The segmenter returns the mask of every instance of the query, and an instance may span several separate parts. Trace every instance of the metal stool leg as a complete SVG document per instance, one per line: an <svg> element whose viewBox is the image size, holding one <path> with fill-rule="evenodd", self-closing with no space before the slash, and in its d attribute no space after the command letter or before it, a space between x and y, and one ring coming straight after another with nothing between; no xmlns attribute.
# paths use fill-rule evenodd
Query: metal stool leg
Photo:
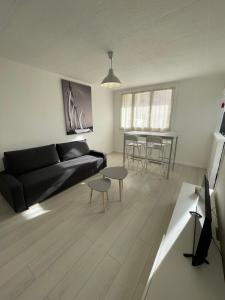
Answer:
<svg viewBox="0 0 225 300"><path fill-rule="evenodd" d="M162 161L161 159L163 173L163 178L165 175L165 167L164 163L165 151L164 147L162 147Z"/></svg>

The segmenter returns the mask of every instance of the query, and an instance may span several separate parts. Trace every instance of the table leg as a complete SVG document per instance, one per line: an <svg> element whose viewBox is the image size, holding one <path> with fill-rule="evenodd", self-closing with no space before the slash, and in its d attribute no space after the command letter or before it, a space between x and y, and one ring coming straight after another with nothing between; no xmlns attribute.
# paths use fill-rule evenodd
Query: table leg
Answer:
<svg viewBox="0 0 225 300"><path fill-rule="evenodd" d="M125 136L124 134L123 147L123 166L125 166L125 147L126 141Z"/></svg>
<svg viewBox="0 0 225 300"><path fill-rule="evenodd" d="M102 192L102 196L103 204L103 210L105 213L105 198L104 194L106 193Z"/></svg>
<svg viewBox="0 0 225 300"><path fill-rule="evenodd" d="M172 169L174 170L176 156L177 146L178 137L176 137L175 142L174 156L173 159L173 165Z"/></svg>
<svg viewBox="0 0 225 300"><path fill-rule="evenodd" d="M92 203L92 201L93 189L91 189L90 198L89 204L91 205Z"/></svg>
<svg viewBox="0 0 225 300"><path fill-rule="evenodd" d="M120 201L122 201L122 180L119 180L119 189Z"/></svg>
<svg viewBox="0 0 225 300"><path fill-rule="evenodd" d="M167 173L167 177L165 178L169 179L170 168L172 155L173 144L173 140L172 138L171 143L170 150L169 159Z"/></svg>

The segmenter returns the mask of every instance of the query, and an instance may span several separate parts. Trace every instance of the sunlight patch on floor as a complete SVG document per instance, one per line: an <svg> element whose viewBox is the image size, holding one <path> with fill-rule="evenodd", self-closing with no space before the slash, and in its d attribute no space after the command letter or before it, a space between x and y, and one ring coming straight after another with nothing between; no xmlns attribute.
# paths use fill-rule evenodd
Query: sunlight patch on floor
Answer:
<svg viewBox="0 0 225 300"><path fill-rule="evenodd" d="M32 206L26 211L25 211L21 214L25 219L29 220L37 217L47 213L51 211L49 210L43 209L40 204L36 204Z"/></svg>

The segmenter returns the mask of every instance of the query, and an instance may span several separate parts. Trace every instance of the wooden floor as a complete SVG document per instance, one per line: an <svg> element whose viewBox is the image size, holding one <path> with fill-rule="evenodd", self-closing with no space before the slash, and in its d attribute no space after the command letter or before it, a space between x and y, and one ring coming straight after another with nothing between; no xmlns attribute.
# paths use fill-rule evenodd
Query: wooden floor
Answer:
<svg viewBox="0 0 225 300"><path fill-rule="evenodd" d="M195 184L201 183L204 170L185 166L177 165L169 180L162 179L159 166L151 165L147 173L137 173L131 169L124 183L124 198L121 204L119 200L118 182L113 180L109 195L108 207L105 213L102 212L102 200L101 195L95 192L93 196L93 207L88 204L90 191L85 183L81 183L42 203L34 206L23 214L14 214L2 197L0 197L0 299L47 300L67 299L92 300L98 299L119 300L140 299L160 241L167 227L180 188L183 181ZM122 165L122 155L114 153L108 156L108 166Z"/></svg>

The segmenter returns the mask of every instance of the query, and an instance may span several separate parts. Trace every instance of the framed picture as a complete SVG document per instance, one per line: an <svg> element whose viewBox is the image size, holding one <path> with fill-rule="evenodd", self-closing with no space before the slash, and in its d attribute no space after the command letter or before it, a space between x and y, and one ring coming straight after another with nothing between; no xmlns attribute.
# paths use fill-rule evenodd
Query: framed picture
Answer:
<svg viewBox="0 0 225 300"><path fill-rule="evenodd" d="M92 105L91 92L91 87L89 86L62 79L62 87L63 97L64 109L66 129L67 135L85 133L93 131Z"/></svg>

